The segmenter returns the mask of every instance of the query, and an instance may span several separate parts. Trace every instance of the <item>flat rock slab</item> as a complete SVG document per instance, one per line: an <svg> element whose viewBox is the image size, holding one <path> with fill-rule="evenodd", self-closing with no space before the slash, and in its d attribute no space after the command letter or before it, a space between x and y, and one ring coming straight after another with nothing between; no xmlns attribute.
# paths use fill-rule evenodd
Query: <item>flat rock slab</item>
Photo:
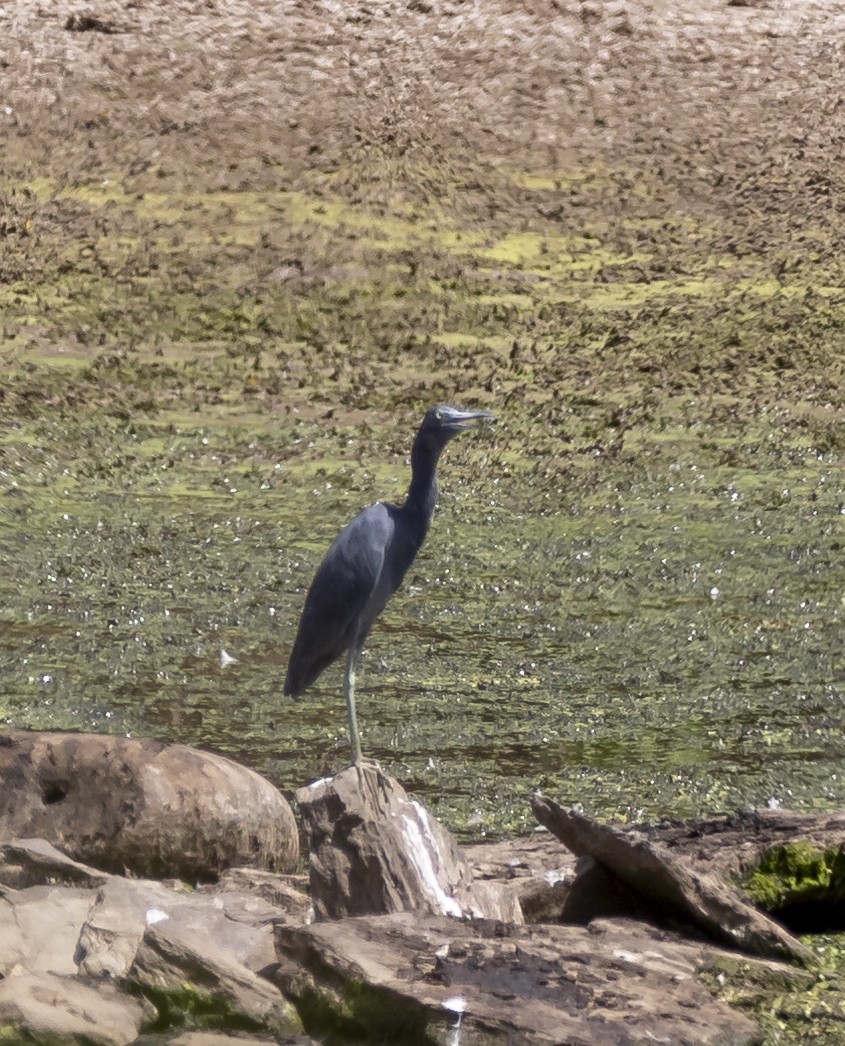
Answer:
<svg viewBox="0 0 845 1046"><path fill-rule="evenodd" d="M58 883L83 887L100 886L108 880L109 875L75 861L45 840L37 838L14 840L0 844L0 884L20 888L28 886Z"/></svg>
<svg viewBox="0 0 845 1046"><path fill-rule="evenodd" d="M276 968L275 925L309 917L309 897L297 892L303 877L277 876L256 869L235 869L217 887L191 891L182 883L122 878L97 872L65 857L48 843L35 839L0 844L0 880L13 869L15 880L33 884L19 889L0 884L0 1041L114 1046L135 1041L140 1027L157 1019L211 1018L258 1031L278 1043L297 1040L302 1024L289 1002L258 971ZM130 989L130 994L121 994L116 985Z"/></svg>
<svg viewBox="0 0 845 1046"><path fill-rule="evenodd" d="M345 916L415 910L447 915L500 918L510 922L523 922L516 892L501 884L473 881L472 871L452 835L419 803L411 799L397 781L385 775L375 763L360 762L336 775L300 789L296 796L303 824L309 838L309 864L311 895L317 919L337 919Z"/></svg>
<svg viewBox="0 0 845 1046"><path fill-rule="evenodd" d="M95 891L79 887L68 887L43 885L17 890L5 889L0 897L0 977L7 976L19 967L31 973L49 973L61 975L76 975L75 953L80 932L93 904Z"/></svg>
<svg viewBox="0 0 845 1046"><path fill-rule="evenodd" d="M308 877L303 875L284 875L251 868L232 868L223 873L215 884L202 886L196 892L201 895L208 893L220 896L230 893L244 894L255 900L261 899L274 908L274 919L300 925L312 922L314 917L313 907L308 891Z"/></svg>
<svg viewBox="0 0 845 1046"><path fill-rule="evenodd" d="M494 921L461 922L444 917L401 914L353 918L301 928L277 927L280 987L341 1034L382 1037L391 1042L421 1041L466 1046L534 1046L626 1046L654 1041L686 1046L740 1046L760 1041L755 1023L714 999L695 974L712 959L715 949L670 941L622 927L606 926L599 934L577 926L510 926Z"/></svg>
<svg viewBox="0 0 845 1046"><path fill-rule="evenodd" d="M75 978L63 977L48 973L25 973L0 979L0 1028L5 1028L3 1042L84 1043L88 1046L124 1046L135 1041L144 1022L149 1021L155 1012L147 1004L121 992L111 984L106 983L90 986ZM20 1030L20 1039L6 1037L16 1030Z"/></svg>
<svg viewBox="0 0 845 1046"><path fill-rule="evenodd" d="M147 926L132 965L122 981L128 986L152 999L160 1009L167 1006L167 996L171 997L176 1005L185 1005L207 1014L214 1014L228 1022L242 1022L241 1026L270 1032L279 1036L294 1036L302 1032L301 1022L293 1007L273 984L255 974L222 948L205 932L166 922Z"/></svg>
<svg viewBox="0 0 845 1046"><path fill-rule="evenodd" d="M560 922L576 873L577 857L563 848L559 840L539 826L532 835L516 839L463 846L463 853L473 869L475 881L500 882L515 890L526 922Z"/></svg>
<svg viewBox="0 0 845 1046"><path fill-rule="evenodd" d="M153 880L133 880L113 877L98 890L80 932L75 957L80 974L96 977L123 978L131 967L148 925L167 925L171 933L185 931L211 940L233 960L255 972L274 961L273 922L284 913L256 896L228 891L221 896L177 890Z"/></svg>
<svg viewBox="0 0 845 1046"><path fill-rule="evenodd" d="M115 874L129 873L148 878L180 878L190 882L215 880L224 868L250 865L275 871L292 871L298 858L298 830L289 804L272 784L253 771L219 755L182 745L93 734L9 731L0 736L0 840L35 836L47 840L75 859Z"/></svg>
<svg viewBox="0 0 845 1046"><path fill-rule="evenodd" d="M639 899L645 900L659 921L690 926L710 939L753 955L772 958L783 958L809 963L814 959L811 951L779 924L746 902L738 892L716 876L701 872L685 859L674 856L665 846L641 839L633 841L627 833L593 821L574 811L565 809L546 797L536 794L531 801L536 818L576 855L590 858L622 883Z"/></svg>
<svg viewBox="0 0 845 1046"><path fill-rule="evenodd" d="M241 1032L228 1034L224 1032L198 1030L185 1032L172 1039L168 1039L168 1046L278 1046L289 1043L295 1046L318 1046L317 1043L305 1036L299 1036L281 1039L260 1037Z"/></svg>

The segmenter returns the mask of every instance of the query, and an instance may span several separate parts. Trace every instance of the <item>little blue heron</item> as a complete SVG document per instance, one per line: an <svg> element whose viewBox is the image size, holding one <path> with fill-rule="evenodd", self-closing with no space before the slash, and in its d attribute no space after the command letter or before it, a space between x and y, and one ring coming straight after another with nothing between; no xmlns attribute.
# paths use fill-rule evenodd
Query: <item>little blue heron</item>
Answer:
<svg viewBox="0 0 845 1046"><path fill-rule="evenodd" d="M356 666L368 633L392 594L397 590L426 537L437 500L436 467L441 452L452 437L466 429L493 422L493 415L483 411L464 411L441 404L428 410L415 437L411 455L412 476L405 502L402 506L379 502L366 509L341 531L325 556L308 591L290 659L284 689L285 695L298 696L312 684L326 667L347 652L344 686L353 762L362 759L354 696Z"/></svg>

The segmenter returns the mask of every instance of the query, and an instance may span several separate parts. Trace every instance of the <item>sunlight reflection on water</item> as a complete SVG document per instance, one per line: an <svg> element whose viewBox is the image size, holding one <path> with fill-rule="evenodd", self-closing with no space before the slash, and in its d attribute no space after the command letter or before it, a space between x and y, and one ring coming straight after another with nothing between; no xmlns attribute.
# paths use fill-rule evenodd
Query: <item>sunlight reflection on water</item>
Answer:
<svg viewBox="0 0 845 1046"><path fill-rule="evenodd" d="M502 488L461 473L445 495L428 543L371 637L358 678L363 746L467 838L530 828L529 795L536 786L603 817L697 815L742 805L833 806L845 801L841 621L845 574L836 554L841 505L832 480L765 484L670 466L610 492L599 482L571 492L556 513L532 516L521 507L535 502L530 483ZM233 512L232 497L110 496L91 485L51 504L52 523L39 540L15 545L2 595L3 706L7 722L21 726L106 730L212 745L267 774L287 791L348 761L339 664L298 702L281 696L286 659L308 582L334 531L363 503L348 475L309 484L295 498L242 489ZM22 519L45 506L22 500ZM483 504L470 491L481 484Z"/></svg>

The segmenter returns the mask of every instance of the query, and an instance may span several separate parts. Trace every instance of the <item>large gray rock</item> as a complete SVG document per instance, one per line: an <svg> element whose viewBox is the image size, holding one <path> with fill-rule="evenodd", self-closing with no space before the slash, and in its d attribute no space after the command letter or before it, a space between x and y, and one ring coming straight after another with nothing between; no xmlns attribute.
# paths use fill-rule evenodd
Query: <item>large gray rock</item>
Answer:
<svg viewBox="0 0 845 1046"><path fill-rule="evenodd" d="M130 880L114 877L99 890L80 930L75 956L80 973L92 976L125 977L134 961L148 925L166 924L171 933L189 933L205 936L237 962L256 972L274 961L273 931L275 920L284 913L257 897L231 892L219 896L178 891L151 880Z"/></svg>
<svg viewBox="0 0 845 1046"><path fill-rule="evenodd" d="M132 964L123 981L135 991L147 995L167 1010L169 996L175 1006L187 1006L189 1013L238 1021L277 1035L296 1035L302 1031L301 1021L293 1007L272 984L256 975L217 943L206 931L191 929L165 921L147 927Z"/></svg>
<svg viewBox="0 0 845 1046"><path fill-rule="evenodd" d="M0 844L0 895L3 886L17 888L4 891L7 898L27 899L25 888L35 886L74 886L92 888L76 892L88 901L80 904L80 912L87 911L78 942L76 960L84 974L119 976L127 969L149 919L177 916L214 930L214 935L256 971L272 957L272 925L278 921L301 925L313 920L313 910L308 892L307 877L252 868L234 868L224 871L217 882L191 890L178 881L164 882L112 876L72 860L42 839L23 839ZM50 892L60 906L69 908L63 901L75 895ZM0 903L0 945L4 922L4 907ZM52 915L44 919L48 933ZM4 963L0 953L0 973Z"/></svg>
<svg viewBox="0 0 845 1046"><path fill-rule="evenodd" d="M43 972L14 974L0 980L0 1026L4 1043L60 1043L65 1046L124 1046L135 1041L142 1025L156 1014L146 1003L121 992L111 984L103 983L93 987L77 979Z"/></svg>
<svg viewBox="0 0 845 1046"><path fill-rule="evenodd" d="M189 1018L234 1020L276 1036L298 1034L301 1028L297 1015L274 987L256 973L276 967L275 925L308 918L308 896L293 893L293 884L302 880L249 869L233 870L213 889L189 890L180 882L165 883L106 875L67 858L42 840L21 840L0 846L0 869L35 884L19 889L0 885L0 994L5 1008L0 1009L0 1039L8 1028L14 1041L108 1044L135 1040L140 1011L136 1002L126 1008L131 1020L113 1025L111 1015L124 1005L112 985L131 986L133 995L148 994L147 1021L155 1017L183 1019L182 1007ZM51 1006L68 1012L48 1017ZM265 893L284 903L282 907L265 899ZM102 1006L94 1003L95 993L103 996ZM78 1029L91 1026L90 1039Z"/></svg>
<svg viewBox="0 0 845 1046"><path fill-rule="evenodd" d="M645 902L651 915L661 923L691 927L713 940L753 955L810 962L814 960L812 952L776 922L746 902L738 892L720 879L699 871L687 860L675 856L662 844L632 839L621 830L595 822L572 810L567 810L545 797L535 793L531 806L537 819L576 855L590 858L614 879L634 895L640 903ZM618 891L611 891L610 903L614 912L620 911ZM596 870L590 865L586 873L593 876L592 891L597 894ZM606 874L601 888L606 890L608 885Z"/></svg>
<svg viewBox="0 0 845 1046"><path fill-rule="evenodd" d="M399 1043L411 1040L466 1046L568 1046L626 1046L658 1042L689 1046L737 1046L759 1042L759 1031L751 1020L714 999L696 975L719 960L718 948L670 941L635 925L603 925L598 932L575 926L510 926L490 921L465 922L414 912L276 929L280 963L277 975L281 988L346 1036ZM784 977L780 965L773 976Z"/></svg>
<svg viewBox="0 0 845 1046"><path fill-rule="evenodd" d="M514 923L523 921L515 892L496 884L474 883L472 872L453 837L418 802L411 800L398 782L384 774L375 763L360 762L333 777L321 780L297 792L300 814L309 839L310 887L317 919L335 919L347 916L417 910L446 915L500 918Z"/></svg>
<svg viewBox="0 0 845 1046"><path fill-rule="evenodd" d="M18 968L33 973L47 972L60 975L72 975L78 973L74 957L80 931L90 911L94 897L94 890L84 888L40 885L19 890L3 889L0 899L0 976L7 976Z"/></svg>
<svg viewBox="0 0 845 1046"><path fill-rule="evenodd" d="M283 875L250 868L232 868L223 873L217 883L200 887L197 894L211 893L217 895L234 894L247 896L254 903L260 899L273 908L273 919L303 926L314 919L314 911L308 891L308 877L301 875ZM229 912L228 901L224 897L223 902Z"/></svg>
<svg viewBox="0 0 845 1046"><path fill-rule="evenodd" d="M213 880L226 867L250 865L275 871L290 871L298 857L298 831L289 805L276 788L255 772L221 756L180 745L91 734L6 732L0 735L0 840L40 836L72 857L106 871L156 878L177 877L188 881Z"/></svg>

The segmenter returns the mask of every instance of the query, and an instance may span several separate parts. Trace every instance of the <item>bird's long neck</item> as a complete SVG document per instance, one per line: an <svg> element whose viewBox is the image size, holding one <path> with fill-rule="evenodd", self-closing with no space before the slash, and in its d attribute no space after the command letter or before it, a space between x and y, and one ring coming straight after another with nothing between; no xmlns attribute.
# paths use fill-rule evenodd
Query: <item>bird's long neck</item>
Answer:
<svg viewBox="0 0 845 1046"><path fill-rule="evenodd" d="M417 439L414 444L411 456L412 475L404 508L405 513L418 524L420 531L420 544L425 536L433 515L438 493L435 473L442 447Z"/></svg>

